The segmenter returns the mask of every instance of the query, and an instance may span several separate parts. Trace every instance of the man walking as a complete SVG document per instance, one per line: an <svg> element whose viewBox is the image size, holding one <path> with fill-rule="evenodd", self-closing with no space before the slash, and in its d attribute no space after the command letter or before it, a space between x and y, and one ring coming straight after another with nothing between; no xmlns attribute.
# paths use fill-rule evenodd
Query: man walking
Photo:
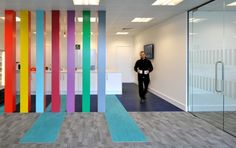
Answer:
<svg viewBox="0 0 236 148"><path fill-rule="evenodd" d="M145 102L146 98L145 96L147 92L149 83L150 82L149 73L153 71L153 67L151 61L147 59L144 51L141 51L140 54L140 59L136 61L136 63L134 67L134 69L138 74L138 79L139 91L139 95L141 99L140 102L141 103Z"/></svg>

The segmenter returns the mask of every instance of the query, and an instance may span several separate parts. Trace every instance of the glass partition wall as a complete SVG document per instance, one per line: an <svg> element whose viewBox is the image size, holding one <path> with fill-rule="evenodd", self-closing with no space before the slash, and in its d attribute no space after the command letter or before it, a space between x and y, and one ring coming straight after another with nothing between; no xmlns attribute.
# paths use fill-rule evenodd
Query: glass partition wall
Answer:
<svg viewBox="0 0 236 148"><path fill-rule="evenodd" d="M188 12L189 20L189 85L188 92L189 106L188 110L194 115L235 136L236 136L236 63L236 5L234 5L236 1L232 0L216 0L192 10Z"/></svg>

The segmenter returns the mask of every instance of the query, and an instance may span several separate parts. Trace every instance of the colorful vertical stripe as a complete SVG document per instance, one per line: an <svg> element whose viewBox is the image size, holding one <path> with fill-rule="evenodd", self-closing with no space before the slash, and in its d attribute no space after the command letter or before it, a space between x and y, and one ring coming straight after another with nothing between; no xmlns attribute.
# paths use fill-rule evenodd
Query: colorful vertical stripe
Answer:
<svg viewBox="0 0 236 148"><path fill-rule="evenodd" d="M59 112L60 110L60 52L59 54L60 48L60 42L59 38L60 32L60 11L56 10L52 11L52 84L52 112Z"/></svg>
<svg viewBox="0 0 236 148"><path fill-rule="evenodd" d="M20 16L21 20L20 25L20 62L21 66L20 73L20 111L21 113L25 113L29 112L30 108L30 82L31 78L30 77L30 12L23 10L21 11L20 12Z"/></svg>
<svg viewBox="0 0 236 148"><path fill-rule="evenodd" d="M6 113L10 113L15 111L16 107L16 12L11 10L6 10L5 13L5 35L4 33L5 39L5 89L4 106L4 110Z"/></svg>
<svg viewBox="0 0 236 148"><path fill-rule="evenodd" d="M83 11L83 65L83 70L82 75L83 79L82 90L82 112L90 112L90 28L91 30L90 21L90 11Z"/></svg>
<svg viewBox="0 0 236 148"><path fill-rule="evenodd" d="M106 12L104 11L99 11L98 14L99 19L98 30L98 112L105 112L105 107L106 89Z"/></svg>
<svg viewBox="0 0 236 148"><path fill-rule="evenodd" d="M75 112L75 20L74 22L75 16L75 11L68 11L67 14L67 112Z"/></svg>
<svg viewBox="0 0 236 148"><path fill-rule="evenodd" d="M37 10L36 13L36 111L37 113L41 113L44 112L45 102L45 67L45 35L44 37L45 29L45 12L42 10Z"/></svg>

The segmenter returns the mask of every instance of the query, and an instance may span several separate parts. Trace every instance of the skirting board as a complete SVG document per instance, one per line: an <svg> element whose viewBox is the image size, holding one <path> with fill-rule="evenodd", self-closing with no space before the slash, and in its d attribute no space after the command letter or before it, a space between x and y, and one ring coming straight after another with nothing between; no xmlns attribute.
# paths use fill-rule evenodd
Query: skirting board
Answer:
<svg viewBox="0 0 236 148"><path fill-rule="evenodd" d="M186 108L187 107L183 104L168 96L150 87L149 86L148 91L149 91L159 97L176 106L185 111L187 111ZM137 81L133 82L137 85L138 85L138 82Z"/></svg>
<svg viewBox="0 0 236 148"><path fill-rule="evenodd" d="M154 94L165 100L174 105L185 111L186 111L186 109L185 105L168 96L162 93L157 91L154 89L150 87L149 86L149 91Z"/></svg>

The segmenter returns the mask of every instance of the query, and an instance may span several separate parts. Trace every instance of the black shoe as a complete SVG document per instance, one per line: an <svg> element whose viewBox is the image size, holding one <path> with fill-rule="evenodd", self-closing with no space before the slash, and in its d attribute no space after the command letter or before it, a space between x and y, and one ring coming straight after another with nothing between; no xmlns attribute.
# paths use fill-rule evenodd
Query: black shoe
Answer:
<svg viewBox="0 0 236 148"><path fill-rule="evenodd" d="M144 103L146 100L146 96L143 97Z"/></svg>
<svg viewBox="0 0 236 148"><path fill-rule="evenodd" d="M142 98L140 101L140 103L144 103L146 101Z"/></svg>
<svg viewBox="0 0 236 148"><path fill-rule="evenodd" d="M141 105L143 103L143 99L141 99L140 102Z"/></svg>

